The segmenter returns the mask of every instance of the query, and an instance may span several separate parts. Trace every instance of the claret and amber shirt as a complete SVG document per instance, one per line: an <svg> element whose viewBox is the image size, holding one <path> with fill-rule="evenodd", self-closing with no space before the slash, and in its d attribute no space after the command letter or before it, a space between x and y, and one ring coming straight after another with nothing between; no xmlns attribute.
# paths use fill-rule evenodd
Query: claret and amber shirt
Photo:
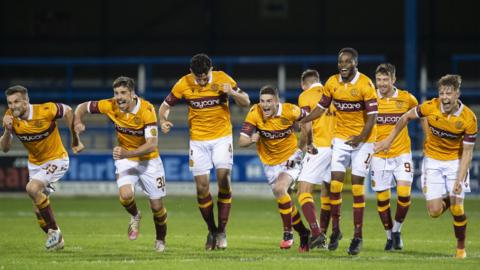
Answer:
<svg viewBox="0 0 480 270"><path fill-rule="evenodd" d="M358 136L364 128L368 114L376 114L378 105L376 92L372 82L367 76L357 71L353 79L349 82L344 82L339 74L331 76L327 81L324 87L324 92L318 106L326 110L333 103L335 110L335 126L334 137L344 140L349 140L351 136ZM376 126L375 124L365 142L374 142L376 137Z"/></svg>
<svg viewBox="0 0 480 270"><path fill-rule="evenodd" d="M124 112L119 108L115 99L107 99L96 101L90 101L87 107L89 112L93 114L104 114L113 122L116 132L118 142L120 146L128 150L133 150L146 143L146 138L151 137L157 137L157 120L155 108L151 103L137 96L135 108L130 112ZM156 150L142 156L129 158L131 160L147 160L159 157L158 146L154 149Z"/></svg>
<svg viewBox="0 0 480 270"><path fill-rule="evenodd" d="M189 107L188 119L190 130L190 139L203 141L206 140L211 140L227 136L232 134L232 126L230 118L229 101L227 94L223 92L223 84L230 84L233 90L238 90L237 83L223 71L212 71L211 76L207 85L203 87L196 82L193 74L189 74L182 77L174 86L171 92L166 98L164 102L173 107L180 99L185 99Z"/></svg>
<svg viewBox="0 0 480 270"><path fill-rule="evenodd" d="M314 145L318 147L330 147L332 142L334 129L334 114L335 114L333 105L331 104L329 108L321 117L317 119L312 122L313 140ZM310 88L306 90L301 93L298 99L298 104L301 109L307 112L311 112L317 105L322 96L323 91L323 85L320 83L314 83Z"/></svg>
<svg viewBox="0 0 480 270"><path fill-rule="evenodd" d="M56 119L62 118L64 115L64 105L60 103L55 103L49 102L42 104L33 104L29 105L29 114L27 120L23 120L15 117L13 119L13 130L15 134L22 143L28 152L28 161L34 164L39 165L51 160L64 158L68 158L68 154L63 145L56 123ZM12 115L10 108L6 112L7 115Z"/></svg>
<svg viewBox="0 0 480 270"><path fill-rule="evenodd" d="M257 152L262 163L268 165L278 165L288 160L295 152L298 148L297 143L297 138L294 132L293 126L295 122L300 120L307 114L297 106L289 103L279 103L276 115L269 118L264 118L262 110L260 106L256 104L250 109L242 126L241 132L241 136L250 136L257 131L260 135L260 139L256 144Z"/></svg>
<svg viewBox="0 0 480 270"><path fill-rule="evenodd" d="M437 160L455 160L461 158L463 148L463 144L474 144L476 139L477 131L477 120L475 115L471 109L459 101L460 105L458 110L452 114L448 114L444 112L442 104L438 98L427 101L416 107L416 112L418 117L426 117L428 124L428 129L424 147L424 155Z"/></svg>
<svg viewBox="0 0 480 270"><path fill-rule="evenodd" d="M418 105L417 99L407 91L394 88L396 89L392 97L383 97L380 92L377 92L378 98L378 113L376 118L377 130L377 136L376 141L378 142L384 140L394 129L396 124L402 115ZM408 133L408 129L406 126L399 134L393 142L388 152L380 152L375 154L375 156L383 158L389 158L396 157L403 154L411 152L411 141Z"/></svg>

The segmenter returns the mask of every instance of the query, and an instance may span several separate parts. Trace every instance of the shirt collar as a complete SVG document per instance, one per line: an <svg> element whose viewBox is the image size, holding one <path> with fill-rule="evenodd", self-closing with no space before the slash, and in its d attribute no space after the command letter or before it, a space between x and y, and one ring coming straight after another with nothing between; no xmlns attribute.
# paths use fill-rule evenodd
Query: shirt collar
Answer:
<svg viewBox="0 0 480 270"><path fill-rule="evenodd" d="M214 71L210 72L209 81L208 79L208 84L210 84L213 80L213 72ZM195 80L195 76L194 78L194 82L197 86L198 84L199 83Z"/></svg>
<svg viewBox="0 0 480 270"><path fill-rule="evenodd" d="M358 80L360 76L360 72L357 70L355 75L353 79L349 82L348 83L352 84L352 85L356 83ZM340 82L344 83L343 82L341 75L339 73L339 82Z"/></svg>
<svg viewBox="0 0 480 270"><path fill-rule="evenodd" d="M32 120L33 118L33 105L29 104L29 112L27 120Z"/></svg>
<svg viewBox="0 0 480 270"><path fill-rule="evenodd" d="M397 98L398 96L398 90L395 86L394 88L394 94L393 92L392 98ZM381 98L385 98L384 97L377 88L377 96Z"/></svg>
<svg viewBox="0 0 480 270"><path fill-rule="evenodd" d="M129 113L135 114L139 111L141 104L141 99L137 97L135 99L137 100L136 104L132 111Z"/></svg>
<svg viewBox="0 0 480 270"><path fill-rule="evenodd" d="M319 83L314 83L308 88L310 89L314 87L323 87L323 85L322 84L318 82Z"/></svg>
<svg viewBox="0 0 480 270"><path fill-rule="evenodd" d="M457 117L461 114L462 110L463 112L464 107L463 103L459 100L458 99L459 105L459 109L454 113L452 114ZM442 113L445 113L443 106L443 105L440 100L440 108Z"/></svg>
<svg viewBox="0 0 480 270"><path fill-rule="evenodd" d="M279 103L278 106L278 110L276 116L281 116L282 112L282 103Z"/></svg>

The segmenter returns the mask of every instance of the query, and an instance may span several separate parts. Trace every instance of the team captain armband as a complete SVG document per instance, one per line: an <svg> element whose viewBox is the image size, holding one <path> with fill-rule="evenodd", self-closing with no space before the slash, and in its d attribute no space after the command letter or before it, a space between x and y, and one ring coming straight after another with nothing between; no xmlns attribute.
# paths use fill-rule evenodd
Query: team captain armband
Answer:
<svg viewBox="0 0 480 270"><path fill-rule="evenodd" d="M99 104L98 106L99 102L97 101L89 101L87 105L87 111L92 114L97 114L101 113L99 109Z"/></svg>
<svg viewBox="0 0 480 270"><path fill-rule="evenodd" d="M176 104L179 100L174 94L170 92L170 94L165 98L164 102L170 106L175 106Z"/></svg>
<svg viewBox="0 0 480 270"><path fill-rule="evenodd" d="M332 101L332 97L329 97L325 95L322 95L322 97L318 104L319 107L323 109L325 109L329 108L330 105Z"/></svg>
<svg viewBox="0 0 480 270"><path fill-rule="evenodd" d="M151 123L153 124L149 124L145 125L144 130L144 135L145 139L152 138L156 138L158 135L158 128L156 124L157 123Z"/></svg>
<svg viewBox="0 0 480 270"><path fill-rule="evenodd" d="M240 132L241 136L242 134L247 136L249 137L255 132L256 128L253 124L246 122L245 121L242 125L242 127Z"/></svg>
<svg viewBox="0 0 480 270"><path fill-rule="evenodd" d="M57 107L57 111L55 117L55 119L63 118L65 110L65 105L61 103L55 103L56 107Z"/></svg>
<svg viewBox="0 0 480 270"><path fill-rule="evenodd" d="M302 108L300 108L300 114L298 118L297 117L296 121L299 121L306 117L308 115L308 111Z"/></svg>
<svg viewBox="0 0 480 270"><path fill-rule="evenodd" d="M422 114L420 106L416 106L415 110L417 117L421 118L425 116Z"/></svg>
<svg viewBox="0 0 480 270"><path fill-rule="evenodd" d="M308 106L303 106L305 107L301 107L301 110L307 112L305 113L310 113L310 107Z"/></svg>
<svg viewBox="0 0 480 270"><path fill-rule="evenodd" d="M473 134L465 134L463 139L463 143L468 144L474 144L476 140L477 133Z"/></svg>
<svg viewBox="0 0 480 270"><path fill-rule="evenodd" d="M378 112L378 103L376 99L369 99L371 100L367 100L363 103L365 104L365 109L368 115L369 114L373 114Z"/></svg>

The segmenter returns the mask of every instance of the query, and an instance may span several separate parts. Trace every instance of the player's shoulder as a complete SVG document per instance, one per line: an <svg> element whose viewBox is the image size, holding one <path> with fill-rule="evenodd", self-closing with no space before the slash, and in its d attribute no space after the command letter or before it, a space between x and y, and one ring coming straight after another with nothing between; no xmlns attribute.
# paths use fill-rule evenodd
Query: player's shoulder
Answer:
<svg viewBox="0 0 480 270"><path fill-rule="evenodd" d="M183 88L187 87L193 83L194 83L194 77L192 73L190 73L183 76L175 83L174 87L177 88Z"/></svg>
<svg viewBox="0 0 480 270"><path fill-rule="evenodd" d="M339 83L339 79L340 75L338 74L333 74L335 75L331 75L327 80L325 84L326 85L337 84Z"/></svg>
<svg viewBox="0 0 480 270"><path fill-rule="evenodd" d="M281 115L287 116L290 115L296 115L300 113L300 109L297 105L290 103L280 103L280 106L282 106L282 110Z"/></svg>
<svg viewBox="0 0 480 270"><path fill-rule="evenodd" d="M234 80L233 79L233 78L225 72L220 70L216 71L212 71L212 77L213 81L215 81L219 83L229 83Z"/></svg>
<svg viewBox="0 0 480 270"><path fill-rule="evenodd" d="M407 100L412 99L416 100L416 97L411 93L407 90L402 89L398 89L397 87L398 94L398 98L400 99L404 99Z"/></svg>
<svg viewBox="0 0 480 270"><path fill-rule="evenodd" d="M357 82L359 84L363 86L365 86L369 87L375 91L375 87L371 79L366 75L360 72L358 72L359 74L359 78Z"/></svg>
<svg viewBox="0 0 480 270"><path fill-rule="evenodd" d="M464 104L462 104L463 108L462 114L464 118L468 120L470 119L476 121L476 116L473 110L466 105Z"/></svg>
<svg viewBox="0 0 480 270"><path fill-rule="evenodd" d="M151 111L155 112L155 108L153 104L147 100L142 98L138 97L138 99L141 104L141 108L142 110Z"/></svg>

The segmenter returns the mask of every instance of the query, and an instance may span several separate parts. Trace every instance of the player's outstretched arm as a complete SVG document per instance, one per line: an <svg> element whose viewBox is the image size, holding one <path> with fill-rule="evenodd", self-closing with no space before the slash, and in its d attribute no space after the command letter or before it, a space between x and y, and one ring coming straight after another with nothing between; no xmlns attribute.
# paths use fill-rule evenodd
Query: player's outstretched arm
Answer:
<svg viewBox="0 0 480 270"><path fill-rule="evenodd" d="M300 121L301 125L302 123L306 123L314 120L320 117L326 110L318 106L313 110L313 111Z"/></svg>
<svg viewBox="0 0 480 270"><path fill-rule="evenodd" d="M10 149L12 144L12 139L13 135L12 131L13 117L10 115L5 115L3 119L3 127L4 131L1 137L0 138L0 146L3 152L7 153Z"/></svg>
<svg viewBox="0 0 480 270"><path fill-rule="evenodd" d="M455 182L453 192L456 194L460 194L461 191L469 169L472 160L474 147L474 144L465 144L464 142L463 147L462 156L461 156L459 169L456 181Z"/></svg>
<svg viewBox="0 0 480 270"><path fill-rule="evenodd" d="M146 142L137 148L132 150L128 150L123 148L119 146L114 147L113 152L113 158L116 160L127 158L142 156L152 152L155 151L156 147L158 143L158 138L156 137L148 137L150 138L146 138Z"/></svg>
<svg viewBox="0 0 480 270"><path fill-rule="evenodd" d="M71 142L72 140L71 147L74 154L81 152L84 148L84 146L79 137L78 133L75 131L74 126L74 114L72 109L70 106L63 104L64 108L64 116L66 123L69 128L71 136Z"/></svg>
<svg viewBox="0 0 480 270"><path fill-rule="evenodd" d="M239 139L239 146L242 147L247 147L255 143L259 140L260 136L258 132L256 132L249 136L247 134L241 133Z"/></svg>
<svg viewBox="0 0 480 270"><path fill-rule="evenodd" d="M419 118L416 112L416 108L414 108L401 116L403 117L400 118L395 126L394 130L383 140L374 144L374 151L375 153L383 151L388 151L389 148L394 139L396 138L403 128L405 128L410 120L416 119Z"/></svg>
<svg viewBox="0 0 480 270"><path fill-rule="evenodd" d="M250 106L250 101L249 97L247 93L238 88L237 90L233 90L231 84L224 84L223 87L223 91L229 96L233 98L234 102L238 105L242 107L246 107Z"/></svg>
<svg viewBox="0 0 480 270"><path fill-rule="evenodd" d="M168 118L170 111L170 106L164 101L161 105L159 109L159 117L160 127L163 133L165 134L169 133L170 130L173 125L169 120L168 122Z"/></svg>

